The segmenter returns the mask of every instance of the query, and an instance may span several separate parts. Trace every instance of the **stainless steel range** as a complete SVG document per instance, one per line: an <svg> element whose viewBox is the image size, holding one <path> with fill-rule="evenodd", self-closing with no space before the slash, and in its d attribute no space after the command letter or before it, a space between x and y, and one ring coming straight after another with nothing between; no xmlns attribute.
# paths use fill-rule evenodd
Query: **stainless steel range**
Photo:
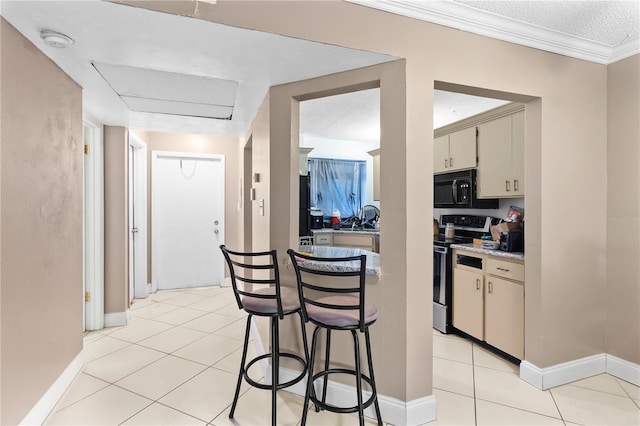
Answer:
<svg viewBox="0 0 640 426"><path fill-rule="evenodd" d="M453 330L452 319L452 307L454 302L452 298L452 253L451 244L457 244L472 243L474 238L480 238L486 235L490 235L490 227L500 222L500 219L487 216L465 215L441 215L440 220L440 225L438 237L434 237L433 290L433 327L443 333L448 334ZM455 234L453 239L445 239L445 228L448 223L453 224Z"/></svg>

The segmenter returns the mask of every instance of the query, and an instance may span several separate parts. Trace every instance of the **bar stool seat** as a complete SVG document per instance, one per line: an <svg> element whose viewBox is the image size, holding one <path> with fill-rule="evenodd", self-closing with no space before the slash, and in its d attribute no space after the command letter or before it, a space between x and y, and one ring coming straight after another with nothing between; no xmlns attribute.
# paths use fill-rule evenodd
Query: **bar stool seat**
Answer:
<svg viewBox="0 0 640 426"><path fill-rule="evenodd" d="M306 377L308 365L308 347L299 296L296 290L281 286L276 251L254 252L244 252L232 251L222 245L220 247L228 266L233 289L238 308L248 313L240 368L234 397L228 418L233 418L238 401L242 380L257 388L272 390L272 425L277 425L276 400L277 391L296 384ZM299 314L304 350L304 358L295 353L281 352L279 346L279 321L292 314ZM253 316L269 317L271 329L271 351L247 361L247 353L251 324ZM283 383L279 383L279 364L282 357L294 360L300 365L301 371L295 378ZM250 377L248 372L254 364L265 359L271 359L271 383L262 383Z"/></svg>
<svg viewBox="0 0 640 426"><path fill-rule="evenodd" d="M271 298L265 298L253 296L245 296L241 298L243 306L245 310L263 314L278 314L278 307L275 299ZM281 287L280 292L283 314L286 315L300 311L300 304L297 292L291 289ZM269 295L275 297L276 295L275 288L270 287L256 290L253 294L260 295Z"/></svg>
<svg viewBox="0 0 640 426"><path fill-rule="evenodd" d="M359 326L359 311L355 309L347 310L341 310L333 308L328 308L316 305L306 304L306 311L309 319L329 326L338 327ZM317 302L328 305L336 305L345 306L356 305L359 303L358 298L351 296L328 296L317 299ZM364 321L367 326L376 321L378 317L378 310L376 306L370 303L365 303L365 317Z"/></svg>
<svg viewBox="0 0 640 426"><path fill-rule="evenodd" d="M307 385L303 407L302 425L306 424L309 400L313 401L317 410L322 409L338 413L358 413L360 425L364 425L364 409L374 404L378 424L383 425L377 396L370 343L369 328L378 318L379 312L376 306L365 301L365 277L366 255L335 258L323 258L297 252L290 249L288 253L295 270L304 321L315 324L309 358ZM357 403L353 406L344 407L328 403L326 399L329 377L335 374L349 375L355 377ZM352 335L354 346L354 368L331 368L330 361L331 335L332 331L348 331ZM325 365L321 371L315 372L314 367L319 333L322 329L326 331ZM358 338L359 332L365 335L368 375L363 374L360 367L360 348ZM362 381L368 384L371 390L371 396L363 401ZM323 379L322 397L316 396L315 383L318 379Z"/></svg>

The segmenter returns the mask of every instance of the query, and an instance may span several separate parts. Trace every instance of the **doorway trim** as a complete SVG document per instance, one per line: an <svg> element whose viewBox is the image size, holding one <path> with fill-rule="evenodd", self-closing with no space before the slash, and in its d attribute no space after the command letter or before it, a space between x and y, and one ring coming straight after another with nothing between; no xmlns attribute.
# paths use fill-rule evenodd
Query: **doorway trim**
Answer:
<svg viewBox="0 0 640 426"><path fill-rule="evenodd" d="M135 298L140 299L147 298L152 289L148 282L147 269L148 262L147 243L148 234L147 217L147 144L133 132L129 130L129 148L134 155L130 157L129 175L133 177L129 182L130 199L132 202L129 206L129 217L135 216L134 220L136 228L135 232L137 240L135 246L135 253L132 252L132 234L134 230L130 222L129 229L130 270L135 271L134 282L130 287L134 291L129 296L130 301ZM131 265L132 258L135 264Z"/></svg>
<svg viewBox="0 0 640 426"><path fill-rule="evenodd" d="M84 330L96 330L104 328L104 147L102 126L85 116L83 120L83 125L85 150L84 173L84 212L83 219L84 223L83 276L83 303L84 309L83 326Z"/></svg>

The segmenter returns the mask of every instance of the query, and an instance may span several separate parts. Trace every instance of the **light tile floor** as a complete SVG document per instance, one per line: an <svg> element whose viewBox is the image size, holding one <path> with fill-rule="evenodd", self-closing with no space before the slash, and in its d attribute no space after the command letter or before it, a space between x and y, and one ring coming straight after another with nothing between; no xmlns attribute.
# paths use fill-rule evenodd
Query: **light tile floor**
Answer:
<svg viewBox="0 0 640 426"><path fill-rule="evenodd" d="M127 326L110 328L88 333L84 337L85 368L46 422L50 425L265 425L270 423L270 393L243 384L235 418L229 420L228 413L236 383L246 317L237 308L230 288L213 287L159 292L143 300L136 300L131 309L131 321ZM540 391L518 379L518 368L471 342L454 335L444 335L434 330L434 392L437 402L438 419L428 425L640 425L640 388L609 375L603 374L545 391ZM304 398L287 392L278 392L278 424L299 425ZM308 425L340 425L357 424L357 416L309 410ZM252 377L260 377L257 364L252 372Z"/></svg>

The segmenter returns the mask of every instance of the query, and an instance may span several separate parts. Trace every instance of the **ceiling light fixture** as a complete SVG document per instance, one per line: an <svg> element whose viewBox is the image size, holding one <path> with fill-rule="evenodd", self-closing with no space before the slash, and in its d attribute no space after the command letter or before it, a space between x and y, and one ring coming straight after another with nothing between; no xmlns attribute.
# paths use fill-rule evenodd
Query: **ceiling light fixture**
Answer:
<svg viewBox="0 0 640 426"><path fill-rule="evenodd" d="M57 48L65 48L73 44L74 40L66 35L50 30L43 30L39 33L44 42L48 45Z"/></svg>

